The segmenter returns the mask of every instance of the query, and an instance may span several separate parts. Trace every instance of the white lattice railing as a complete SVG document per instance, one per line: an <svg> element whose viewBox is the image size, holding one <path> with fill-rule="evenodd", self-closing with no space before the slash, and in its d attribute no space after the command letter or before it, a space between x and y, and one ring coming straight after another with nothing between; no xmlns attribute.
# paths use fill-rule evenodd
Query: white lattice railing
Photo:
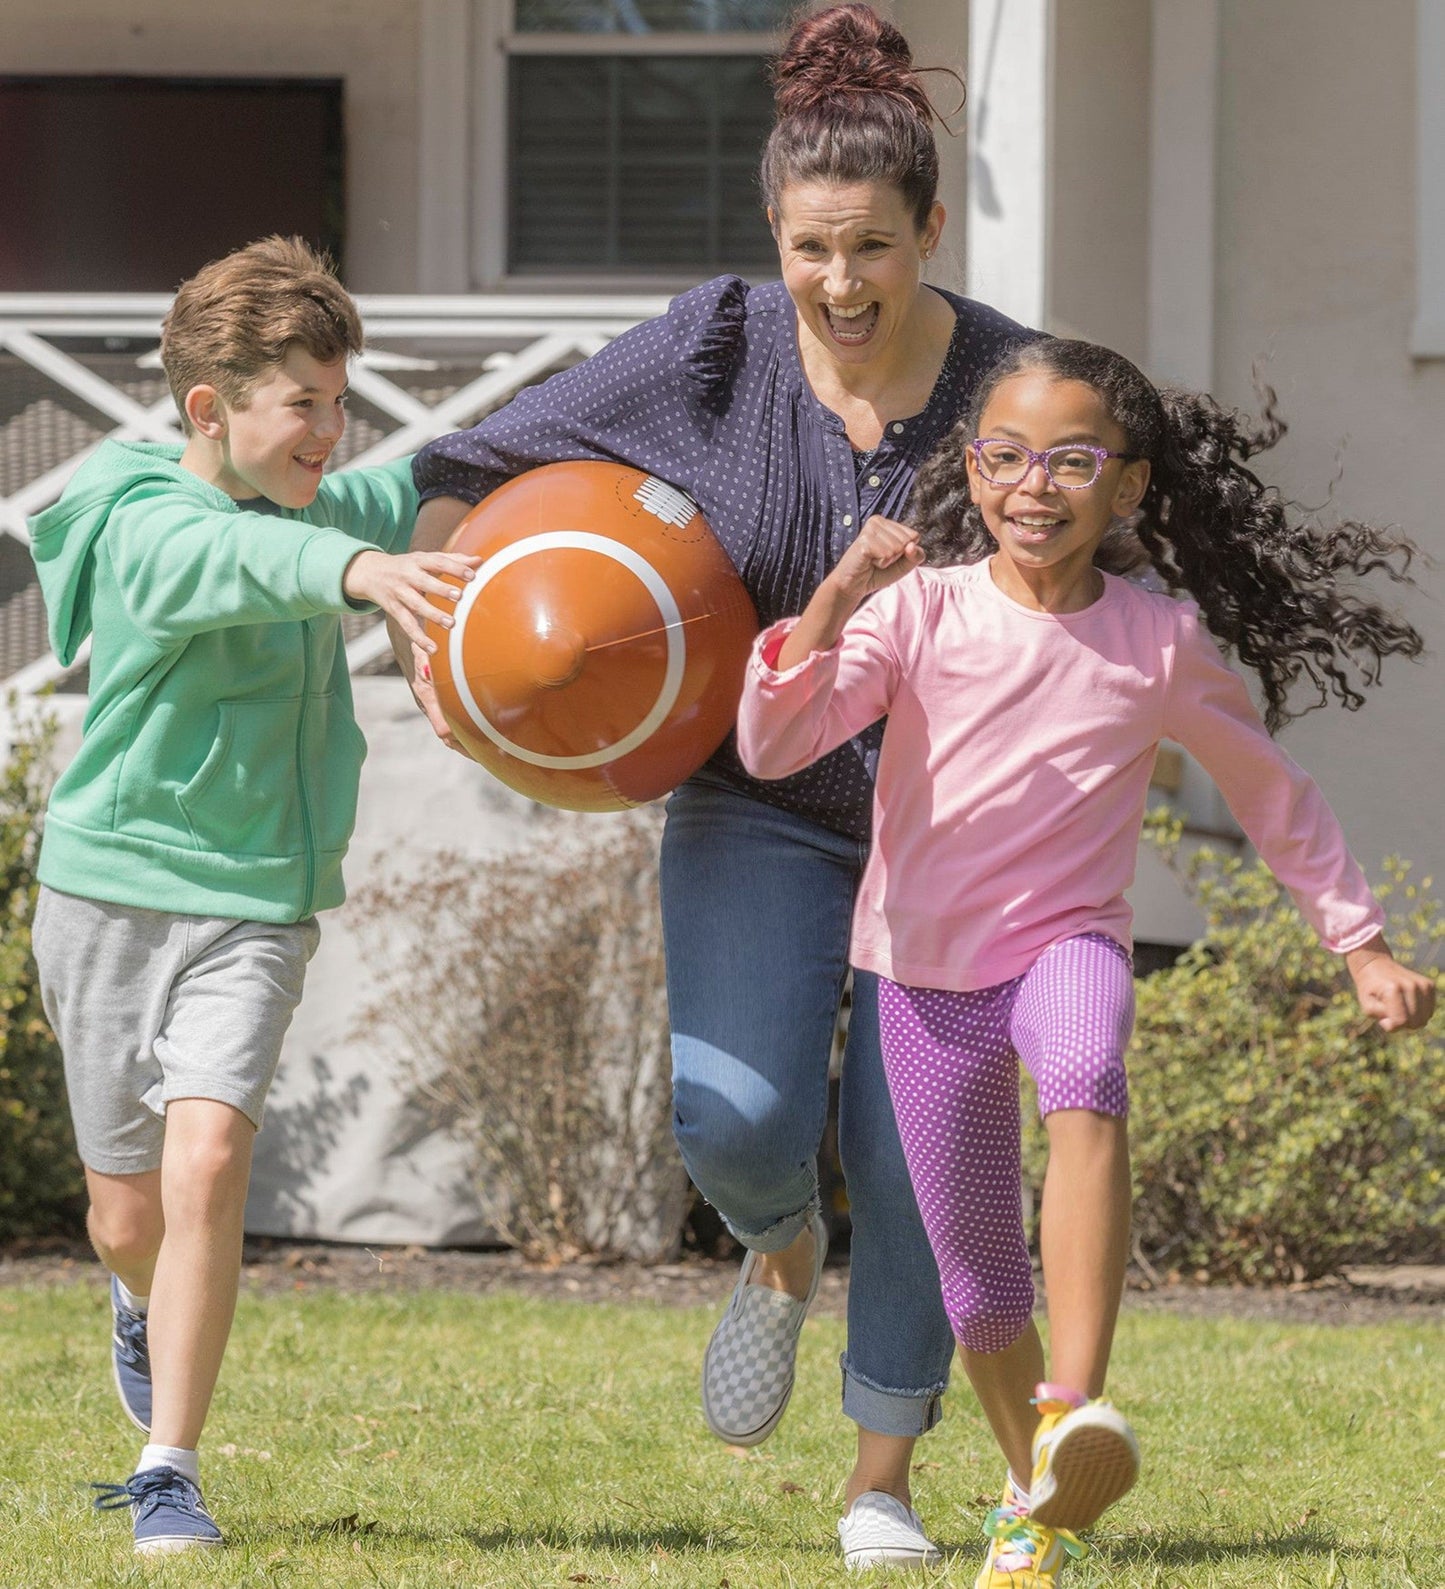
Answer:
<svg viewBox="0 0 1445 1589"><path fill-rule="evenodd" d="M664 310L667 299L653 296L492 296L371 296L358 299L367 330L368 349L352 370L351 389L395 427L346 462L349 468L409 454L434 436L469 424L548 371L590 355L623 330ZM16 358L57 389L114 423L106 435L120 439L176 441L181 438L170 395L148 404L138 401L66 345L111 340L151 344L152 352L138 352L138 363L152 365L168 295L0 294L0 352ZM0 496L0 532L28 543L26 520L55 500L98 439ZM424 401L388 375L443 359L477 365L480 372L434 402ZM0 683L24 697L59 679L65 671L52 653L29 662ZM387 650L384 630L378 625L351 641L347 655L354 671L375 661Z"/></svg>

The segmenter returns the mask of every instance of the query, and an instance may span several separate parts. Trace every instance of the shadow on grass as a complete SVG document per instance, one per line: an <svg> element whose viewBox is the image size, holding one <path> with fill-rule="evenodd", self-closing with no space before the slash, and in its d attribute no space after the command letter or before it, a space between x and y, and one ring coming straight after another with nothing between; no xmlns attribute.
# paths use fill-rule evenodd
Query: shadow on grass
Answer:
<svg viewBox="0 0 1445 1589"><path fill-rule="evenodd" d="M478 1549L489 1552L517 1547L540 1546L561 1551L617 1549L651 1552L657 1549L678 1553L703 1553L744 1549L742 1541L726 1530L702 1530L684 1525L662 1524L654 1527L625 1528L602 1525L587 1529L573 1529L562 1527L500 1527L485 1531L465 1531L461 1536Z"/></svg>
<svg viewBox="0 0 1445 1589"><path fill-rule="evenodd" d="M485 1553L540 1546L559 1551L617 1550L650 1553L659 1550L678 1554L744 1550L744 1541L725 1529L704 1530L680 1524L630 1528L601 1525L590 1528L500 1526L492 1529L430 1529L415 1525L393 1526L352 1516L323 1523L300 1522L247 1532L252 1544L277 1543L302 1546L342 1537L360 1540L383 1551L393 1548L463 1544Z"/></svg>
<svg viewBox="0 0 1445 1589"><path fill-rule="evenodd" d="M1093 1554L1100 1563L1112 1566L1185 1566L1203 1564L1221 1564L1228 1561L1315 1557L1347 1559L1373 1554L1366 1547L1344 1544L1335 1536L1317 1528L1307 1527L1273 1536L1238 1539L1187 1536L1179 1537L1137 1536L1113 1540L1095 1545Z"/></svg>
<svg viewBox="0 0 1445 1589"><path fill-rule="evenodd" d="M484 1555L540 1547L559 1552L616 1551L651 1554L659 1550L681 1556L746 1550L749 1543L726 1529L701 1529L683 1524L630 1527L500 1526L489 1529L430 1529L416 1525L393 1526L352 1516L325 1523L295 1523L248 1532L251 1544L278 1543L299 1547L345 1536L364 1542L364 1548L384 1553L397 1549L467 1546ZM1095 1544L1090 1556L1101 1566L1116 1570L1220 1564L1236 1560L1255 1561L1313 1558L1357 1559L1373 1554L1367 1547L1342 1543L1336 1536L1316 1528L1303 1528L1271 1537L1239 1538L1133 1536ZM978 1554L979 1541L938 1541L947 1556ZM822 1540L793 1542L791 1549L834 1554L835 1544Z"/></svg>

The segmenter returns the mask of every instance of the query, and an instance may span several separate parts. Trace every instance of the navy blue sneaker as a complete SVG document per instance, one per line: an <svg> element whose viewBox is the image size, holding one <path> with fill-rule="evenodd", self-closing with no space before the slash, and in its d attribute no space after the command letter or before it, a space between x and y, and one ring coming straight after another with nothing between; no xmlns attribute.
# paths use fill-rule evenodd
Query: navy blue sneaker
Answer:
<svg viewBox="0 0 1445 1589"><path fill-rule="evenodd" d="M172 1467L163 1466L138 1473L122 1484L92 1484L92 1488L99 1492L93 1504L98 1511L132 1508L135 1548L138 1553L159 1554L221 1545L223 1536L205 1506L199 1489L190 1479Z"/></svg>
<svg viewBox="0 0 1445 1589"><path fill-rule="evenodd" d="M123 1409L132 1422L143 1432L149 1434L152 1414L152 1384L148 1345L146 1316L124 1306L120 1299L118 1279L111 1277L111 1301L113 1318L112 1355L114 1380Z"/></svg>

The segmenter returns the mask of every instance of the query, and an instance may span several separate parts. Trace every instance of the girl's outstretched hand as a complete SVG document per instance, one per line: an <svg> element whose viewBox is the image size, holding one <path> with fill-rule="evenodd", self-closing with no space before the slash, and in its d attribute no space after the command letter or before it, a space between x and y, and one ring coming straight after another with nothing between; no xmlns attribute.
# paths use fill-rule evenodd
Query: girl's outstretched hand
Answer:
<svg viewBox="0 0 1445 1589"><path fill-rule="evenodd" d="M1435 1007L1436 991L1433 979L1402 965L1393 958L1383 937L1379 936L1349 954L1345 957L1363 1012L1376 1019L1385 1032L1423 1027L1430 1019Z"/></svg>
<svg viewBox="0 0 1445 1589"><path fill-rule="evenodd" d="M373 549L361 550L348 565L342 579L343 593L352 600L376 604L396 624L417 649L429 653L437 648L422 627L427 620L449 629L453 622L451 611L464 586L450 584L440 576L448 574L465 582L471 579L481 557L441 552L389 554Z"/></svg>

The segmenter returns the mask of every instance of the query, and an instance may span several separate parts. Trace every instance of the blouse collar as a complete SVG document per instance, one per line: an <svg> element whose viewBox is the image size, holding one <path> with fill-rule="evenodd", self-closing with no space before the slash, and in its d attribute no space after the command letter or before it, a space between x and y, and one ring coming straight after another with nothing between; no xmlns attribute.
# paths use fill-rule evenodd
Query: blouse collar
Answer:
<svg viewBox="0 0 1445 1589"><path fill-rule="evenodd" d="M931 437L958 416L948 411L947 396L958 388L957 374L966 338L961 299L926 283L924 289L938 293L955 313L954 325L940 370L923 409L912 415L884 421L883 443L899 446L910 433L924 427ZM777 342L782 366L792 388L803 396L806 406L824 428L845 434L844 420L817 397L807 379L798 342L796 310L782 282L776 282L754 292L754 299L767 295L769 308L778 315Z"/></svg>

